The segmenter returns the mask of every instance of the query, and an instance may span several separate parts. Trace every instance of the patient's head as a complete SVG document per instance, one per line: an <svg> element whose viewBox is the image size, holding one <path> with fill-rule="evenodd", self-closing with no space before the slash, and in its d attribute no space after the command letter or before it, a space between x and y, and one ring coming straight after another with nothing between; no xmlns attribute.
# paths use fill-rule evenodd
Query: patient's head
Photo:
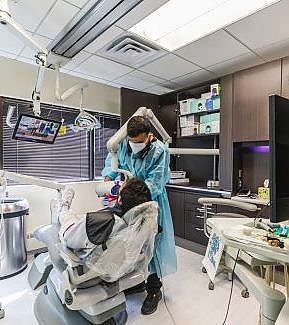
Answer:
<svg viewBox="0 0 289 325"><path fill-rule="evenodd" d="M149 189L144 181L136 177L133 177L124 183L123 187L121 188L119 198L119 202L121 206L123 214L125 213L132 208L138 205L146 202L151 201L151 195Z"/></svg>

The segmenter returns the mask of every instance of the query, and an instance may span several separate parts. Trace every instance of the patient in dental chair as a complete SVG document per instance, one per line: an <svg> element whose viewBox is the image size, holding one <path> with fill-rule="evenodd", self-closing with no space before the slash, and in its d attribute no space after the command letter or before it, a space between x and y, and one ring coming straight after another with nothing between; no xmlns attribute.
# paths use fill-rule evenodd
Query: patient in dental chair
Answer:
<svg viewBox="0 0 289 325"><path fill-rule="evenodd" d="M143 253L145 259L149 262L152 256L154 236L158 231L157 220L158 208L156 202L152 201L149 189L144 181L134 177L126 182L122 185L117 203L113 208L106 208L95 212L87 213L84 215L75 215L69 210L71 202L73 198L73 192L69 190L63 195L62 206L60 211L59 220L61 227L59 233L60 241L80 257L85 259L87 265L98 273L102 275L102 278L108 281L114 281L121 276L128 272L132 271L137 263L140 254Z"/></svg>

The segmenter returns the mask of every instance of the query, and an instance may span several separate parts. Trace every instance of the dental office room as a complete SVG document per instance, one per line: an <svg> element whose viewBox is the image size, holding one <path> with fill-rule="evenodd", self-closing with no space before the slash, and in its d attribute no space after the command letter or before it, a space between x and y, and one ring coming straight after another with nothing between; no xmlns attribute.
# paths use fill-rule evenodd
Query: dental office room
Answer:
<svg viewBox="0 0 289 325"><path fill-rule="evenodd" d="M101 325L189 324L202 325L289 325L289 320L289 133L289 41L289 0L212 1L166 0L0 0L0 158L0 325Z"/></svg>

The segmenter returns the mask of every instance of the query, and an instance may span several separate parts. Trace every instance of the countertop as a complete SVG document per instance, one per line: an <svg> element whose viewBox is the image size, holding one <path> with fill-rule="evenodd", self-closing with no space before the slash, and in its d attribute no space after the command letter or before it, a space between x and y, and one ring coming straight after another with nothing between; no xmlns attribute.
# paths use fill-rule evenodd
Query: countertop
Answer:
<svg viewBox="0 0 289 325"><path fill-rule="evenodd" d="M235 196L231 197L231 199L237 201L250 203L260 205L269 205L269 200L262 199L258 198L254 198L238 196Z"/></svg>
<svg viewBox="0 0 289 325"><path fill-rule="evenodd" d="M208 188L205 183L206 182L201 183L203 182L197 183L186 183L168 184L167 183L166 188L171 189L169 188L184 190L190 192L205 193L212 194L216 194L220 195L225 198L230 198L231 196L231 192L223 189L219 187L212 187Z"/></svg>

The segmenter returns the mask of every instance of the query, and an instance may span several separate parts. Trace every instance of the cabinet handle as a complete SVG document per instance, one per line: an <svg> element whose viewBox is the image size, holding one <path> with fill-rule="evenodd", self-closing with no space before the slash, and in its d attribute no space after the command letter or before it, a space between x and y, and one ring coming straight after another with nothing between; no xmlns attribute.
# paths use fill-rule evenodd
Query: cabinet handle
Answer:
<svg viewBox="0 0 289 325"><path fill-rule="evenodd" d="M200 219L204 219L204 216L202 216L196 215L195 217Z"/></svg>
<svg viewBox="0 0 289 325"><path fill-rule="evenodd" d="M198 211L203 212L206 210L202 207L203 208L197 208ZM213 208L209 207L208 206L207 211L211 211L212 209Z"/></svg>
<svg viewBox="0 0 289 325"><path fill-rule="evenodd" d="M211 212L207 211L207 215L215 215L215 212ZM200 212L202 212L201 210Z"/></svg>
<svg viewBox="0 0 289 325"><path fill-rule="evenodd" d="M203 228L195 227L195 230L204 232L204 229Z"/></svg>

